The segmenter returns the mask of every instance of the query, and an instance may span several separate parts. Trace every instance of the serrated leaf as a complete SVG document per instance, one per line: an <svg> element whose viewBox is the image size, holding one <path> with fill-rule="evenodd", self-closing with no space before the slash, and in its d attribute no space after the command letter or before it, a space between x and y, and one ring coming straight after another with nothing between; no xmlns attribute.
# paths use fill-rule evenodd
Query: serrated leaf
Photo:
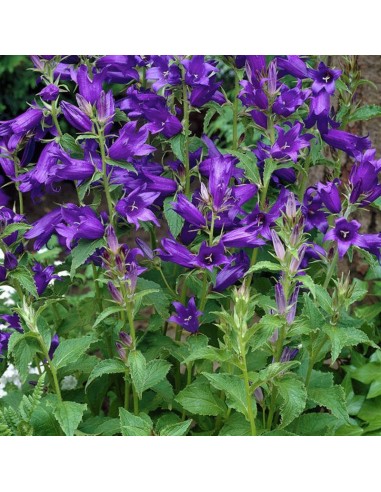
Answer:
<svg viewBox="0 0 381 492"><path fill-rule="evenodd" d="M168 316L168 310L170 299L166 294L160 284L154 282L140 277L138 278L137 287L138 292L150 289L152 289L156 292L146 295L142 300L142 304L146 306L151 306L153 305L159 315L160 314L165 320Z"/></svg>
<svg viewBox="0 0 381 492"><path fill-rule="evenodd" d="M98 325L105 319L113 314L123 311L125 308L118 306L111 306L102 311L102 312L97 318L94 324L94 328L95 327Z"/></svg>
<svg viewBox="0 0 381 492"><path fill-rule="evenodd" d="M120 407L119 411L121 431L123 436L150 436L152 431L153 425L152 421L148 415L144 413L141 413L137 416Z"/></svg>
<svg viewBox="0 0 381 492"><path fill-rule="evenodd" d="M171 366L171 364L164 360L159 359L155 359L147 363L145 357L140 351L135 350L130 352L128 359L128 363L130 370L132 381L140 399L142 398L142 393L148 389L153 387L165 378Z"/></svg>
<svg viewBox="0 0 381 492"><path fill-rule="evenodd" d="M183 436L187 434L192 423L191 419L182 422L168 425L161 429L160 434L160 436Z"/></svg>
<svg viewBox="0 0 381 492"><path fill-rule="evenodd" d="M125 373L127 369L125 363L117 359L107 359L101 361L92 371L87 381L86 388L90 385L92 381L106 374L110 374Z"/></svg>
<svg viewBox="0 0 381 492"><path fill-rule="evenodd" d="M86 336L74 339L70 339L61 341L54 354L53 360L52 361L56 368L59 369L67 365L75 362L79 359L95 340L92 336Z"/></svg>
<svg viewBox="0 0 381 492"><path fill-rule="evenodd" d="M220 436L250 436L251 432L250 425L246 418L241 414L232 412L228 419L222 428L219 433Z"/></svg>
<svg viewBox="0 0 381 492"><path fill-rule="evenodd" d="M348 121L352 122L353 121L363 121L367 120L381 116L381 106L375 105L367 105L359 108L351 114L348 120Z"/></svg>
<svg viewBox="0 0 381 492"><path fill-rule="evenodd" d="M207 378L198 378L195 382L185 388L176 396L175 400L186 410L195 415L204 415L215 416L224 414L226 407L223 401L213 393L206 379Z"/></svg>
<svg viewBox="0 0 381 492"><path fill-rule="evenodd" d="M337 385L330 388L308 388L308 398L310 399L320 406L325 407L331 411L334 416L345 421L349 422L349 418L347 410L344 390L341 386Z"/></svg>
<svg viewBox="0 0 381 492"><path fill-rule="evenodd" d="M300 275L299 277L299 281L303 283L305 287L307 287L310 291L313 297L316 298L316 287L315 283L312 278L308 275Z"/></svg>
<svg viewBox="0 0 381 492"><path fill-rule="evenodd" d="M181 231L185 221L183 217L176 213L171 204L174 202L174 197L167 197L164 201L163 211L169 227L171 233L175 238L179 235Z"/></svg>
<svg viewBox="0 0 381 492"><path fill-rule="evenodd" d="M263 185L265 189L268 185L270 181L272 174L277 168L278 167L276 163L276 162L271 159L266 159L265 162L264 166L263 179Z"/></svg>
<svg viewBox="0 0 381 492"><path fill-rule="evenodd" d="M59 423L66 436L73 436L75 431L78 427L82 419L84 411L86 410L87 406L86 404L81 404L69 401L63 401L58 403L54 411L54 415Z"/></svg>
<svg viewBox="0 0 381 492"><path fill-rule="evenodd" d="M79 241L78 245L72 249L71 254L72 261L70 273L71 278L73 278L75 273L79 266L83 265L88 258L94 253L97 248L101 248L104 244L104 239L100 238L91 242L83 240Z"/></svg>
<svg viewBox="0 0 381 492"><path fill-rule="evenodd" d="M0 239L5 238L11 234L17 231L25 231L31 228L31 225L21 222L17 222L8 225L5 227L0 235Z"/></svg>
<svg viewBox="0 0 381 492"><path fill-rule="evenodd" d="M257 271L267 270L270 271L280 271L283 269L282 268L279 264L273 263L269 261L260 261L255 264L249 268L250 269L246 272L245 276Z"/></svg>
<svg viewBox="0 0 381 492"><path fill-rule="evenodd" d="M257 165L257 161L256 157L253 152L242 152L229 150L229 153L238 158L242 166L245 171L245 175L248 180L252 183L257 184L255 185L261 186L261 180L258 167Z"/></svg>
<svg viewBox="0 0 381 492"><path fill-rule="evenodd" d="M368 337L365 333L358 329L346 326L347 327L333 326L325 323L323 330L328 336L330 340L331 344L331 354L332 362L336 361L344 347L356 346L360 343L372 344Z"/></svg>
<svg viewBox="0 0 381 492"><path fill-rule="evenodd" d="M122 160L114 160L108 157L106 159L106 164L124 169L125 169L132 172L136 174L137 172L134 166L126 161Z"/></svg>
<svg viewBox="0 0 381 492"><path fill-rule="evenodd" d="M211 374L203 372L202 374L209 380L213 387L221 391L224 391L226 396L226 403L229 408L232 408L241 413L248 419L248 412L245 388L245 385L243 379L235 375L219 373L215 374ZM252 400L252 407L254 411L254 417L256 414L257 406L253 397Z"/></svg>
<svg viewBox="0 0 381 492"><path fill-rule="evenodd" d="M82 159L84 155L84 152L82 148L71 135L66 133L60 137L60 144L62 148L74 158L78 159Z"/></svg>
<svg viewBox="0 0 381 492"><path fill-rule="evenodd" d="M303 382L293 377L286 377L279 380L275 380L274 382L283 401L280 408L281 418L281 423L280 428L284 428L302 413L305 407L307 398L307 392Z"/></svg>
<svg viewBox="0 0 381 492"><path fill-rule="evenodd" d="M177 135L171 139L171 148L173 153L176 157L178 159L182 162L184 161L184 147L185 137L183 134L179 134Z"/></svg>
<svg viewBox="0 0 381 492"><path fill-rule="evenodd" d="M287 372L292 368L301 364L299 361L290 361L288 362L274 362L270 364L264 369L259 372L259 381L264 382L270 381Z"/></svg>
<svg viewBox="0 0 381 492"><path fill-rule="evenodd" d="M9 273L9 279L15 279L27 293L32 295L34 297L38 297L37 289L31 272L25 268L19 266L17 269L13 270Z"/></svg>

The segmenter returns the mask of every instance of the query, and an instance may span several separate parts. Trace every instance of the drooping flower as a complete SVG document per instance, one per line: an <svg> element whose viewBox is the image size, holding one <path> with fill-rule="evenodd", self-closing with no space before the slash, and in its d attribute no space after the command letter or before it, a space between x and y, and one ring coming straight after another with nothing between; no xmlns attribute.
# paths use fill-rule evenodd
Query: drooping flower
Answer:
<svg viewBox="0 0 381 492"><path fill-rule="evenodd" d="M35 262L35 263L32 267L34 274L34 281L36 285L38 295L41 296L44 292L48 285L51 280L54 279L63 280L60 276L54 274L54 265L50 265L44 268L39 262Z"/></svg>
<svg viewBox="0 0 381 492"><path fill-rule="evenodd" d="M161 242L163 249L158 249L157 251L158 255L163 261L167 261L178 264L185 267L189 268L193 268L197 266L195 255L193 254L184 246L172 239L164 238Z"/></svg>
<svg viewBox="0 0 381 492"><path fill-rule="evenodd" d="M80 109L72 104L61 100L60 106L63 114L66 120L76 129L82 132L90 132L92 129L92 124L89 116Z"/></svg>
<svg viewBox="0 0 381 492"><path fill-rule="evenodd" d="M125 160L129 161L133 156L145 156L157 150L153 146L146 144L149 132L147 126L145 125L137 130L137 121L130 121L123 126L119 133L119 137L114 142L109 149L109 155L112 159L119 160Z"/></svg>
<svg viewBox="0 0 381 492"><path fill-rule="evenodd" d="M183 194L178 194L177 201L172 203L172 207L179 215L185 219L191 224L197 227L197 228L201 228L206 226L206 220L198 208L189 201Z"/></svg>
<svg viewBox="0 0 381 492"><path fill-rule="evenodd" d="M70 203L61 208L61 222L54 227L58 235L65 239L67 248L70 249L74 243L80 239L93 240L101 238L104 234L104 226L97 215L90 206L85 206L79 207Z"/></svg>
<svg viewBox="0 0 381 492"><path fill-rule="evenodd" d="M342 150L351 156L357 157L361 158L361 153L366 150L370 148L371 144L369 137L363 137L352 134L341 130L335 129L329 129L326 133L322 134L322 138L326 143L335 148Z"/></svg>
<svg viewBox="0 0 381 492"><path fill-rule="evenodd" d="M333 95L335 91L335 82L340 76L342 72L341 70L329 68L322 62L320 62L317 70L313 69L309 69L308 72L309 77L313 79L313 83L311 87L312 91L316 94L321 93L319 92L324 91L331 95Z"/></svg>
<svg viewBox="0 0 381 492"><path fill-rule="evenodd" d="M324 185L321 182L317 183L317 190L323 203L326 207L331 213L338 213L341 211L341 207L340 194L337 187L341 184L339 179L335 179L331 182L329 182Z"/></svg>
<svg viewBox="0 0 381 492"><path fill-rule="evenodd" d="M51 102L56 100L58 98L59 94L60 91L58 86L54 84L48 84L45 88L40 91L37 95L40 95L41 99L42 99L47 102Z"/></svg>
<svg viewBox="0 0 381 492"><path fill-rule="evenodd" d="M146 186L144 185L137 188L126 197L120 200L116 205L115 209L118 214L126 219L130 223L134 224L137 230L140 227L139 220L145 222L153 221L159 228L160 225L155 215L148 207L153 204L156 199L160 196L160 192L154 192L146 191Z"/></svg>
<svg viewBox="0 0 381 492"><path fill-rule="evenodd" d="M176 310L176 314L172 315L168 320L179 325L187 331L191 333L196 333L199 329L199 321L198 319L203 313L197 309L194 297L190 297L189 301L187 306L182 305L181 303L176 301L172 303Z"/></svg>
<svg viewBox="0 0 381 492"><path fill-rule="evenodd" d="M222 268L216 277L214 291L221 292L242 278L248 269L250 265L250 260L248 256L244 251L240 251L240 252L232 256L230 263Z"/></svg>

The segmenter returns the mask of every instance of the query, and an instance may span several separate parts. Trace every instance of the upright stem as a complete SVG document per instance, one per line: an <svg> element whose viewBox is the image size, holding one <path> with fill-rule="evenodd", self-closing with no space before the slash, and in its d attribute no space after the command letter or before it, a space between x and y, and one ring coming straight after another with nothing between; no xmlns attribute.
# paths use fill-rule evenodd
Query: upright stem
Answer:
<svg viewBox="0 0 381 492"><path fill-rule="evenodd" d="M208 284L207 271L205 270L203 274L203 283L201 299L200 305L200 309L202 312L205 307L207 298Z"/></svg>
<svg viewBox="0 0 381 492"><path fill-rule="evenodd" d="M126 302L126 307L128 319L130 330L130 335L132 339L132 350L136 350L136 333L134 325L133 312L133 304L129 301ZM134 384L132 384L133 400L134 415L138 415L139 413L139 402L138 395L135 389Z"/></svg>
<svg viewBox="0 0 381 492"><path fill-rule="evenodd" d="M110 192L109 185L109 181L107 173L107 167L105 149L105 143L104 130L100 128L98 132L99 144L101 156L102 164L103 184L106 196L107 203L110 220L111 223L113 223L113 204Z"/></svg>
<svg viewBox="0 0 381 492"><path fill-rule="evenodd" d="M96 297L97 302L100 313L103 311L103 304L101 295L98 282L97 283L98 276L97 269L96 271L96 267L93 263L92 265L93 279L94 280Z"/></svg>
<svg viewBox="0 0 381 492"><path fill-rule="evenodd" d="M238 102L239 82L239 78L238 73L235 69L235 84L234 91L233 112L233 139L232 144L233 150L237 150L238 148Z"/></svg>
<svg viewBox="0 0 381 492"><path fill-rule="evenodd" d="M51 105L51 113L53 122L55 126L60 137L62 136L62 131L59 124L57 116L57 112L56 101L53 101Z"/></svg>
<svg viewBox="0 0 381 492"><path fill-rule="evenodd" d="M40 336L38 339L43 352L43 354L48 363L48 366L52 375L55 392L60 402L62 401L62 397L60 389L57 375L57 371L49 355L49 352L42 338Z"/></svg>
<svg viewBox="0 0 381 492"><path fill-rule="evenodd" d="M327 270L326 278L323 287L325 289L327 289L333 274L336 268L338 259L338 252L336 251L332 260Z"/></svg>
<svg viewBox="0 0 381 492"><path fill-rule="evenodd" d="M246 348L241 335L240 335L240 349L242 361L242 365L241 369L243 374L245 387L246 398L247 404L247 408L251 431L251 435L254 436L257 434L255 420L252 407L252 392L250 386L248 375L247 365L246 358Z"/></svg>
<svg viewBox="0 0 381 492"><path fill-rule="evenodd" d="M189 106L187 90L187 86L184 79L183 81L183 123L185 138L184 148L185 152L184 153L185 180L185 194L189 194L190 190L190 173L189 150Z"/></svg>

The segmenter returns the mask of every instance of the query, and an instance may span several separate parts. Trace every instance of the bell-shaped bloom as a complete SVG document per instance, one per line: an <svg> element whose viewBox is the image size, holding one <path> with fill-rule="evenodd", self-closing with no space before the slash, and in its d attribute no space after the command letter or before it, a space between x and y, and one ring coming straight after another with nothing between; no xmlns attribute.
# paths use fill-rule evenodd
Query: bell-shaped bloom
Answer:
<svg viewBox="0 0 381 492"><path fill-rule="evenodd" d="M4 314L0 315L0 319L1 318L7 323L8 327L20 332L24 331L22 329L19 315L15 313L15 314L8 315L10 314Z"/></svg>
<svg viewBox="0 0 381 492"><path fill-rule="evenodd" d="M54 232L56 227L62 219L61 212L61 208L58 208L50 212L34 223L32 228L25 233L24 236L25 239L32 239L36 238L34 245L34 249L37 250L41 249L48 241L51 237Z"/></svg>
<svg viewBox="0 0 381 492"><path fill-rule="evenodd" d="M298 81L297 85L291 89L287 85L282 85L280 89L280 95L276 99L272 107L273 112L284 117L287 117L294 113L307 99L311 92L308 90L302 90L302 86L301 81Z"/></svg>
<svg viewBox="0 0 381 492"><path fill-rule="evenodd" d="M8 225L14 223L25 222L25 215L17 214L9 208L4 206L0 206L0 232ZM19 232L15 231L2 239L5 244L9 246L17 240Z"/></svg>
<svg viewBox="0 0 381 492"><path fill-rule="evenodd" d="M355 245L360 247L364 244L358 231L360 229L361 225L357 220L348 221L344 218L340 218L335 220L335 227L329 230L325 235L323 239L325 241L329 241L329 240L337 242L338 247L339 257L342 258L348 250L350 246Z"/></svg>
<svg viewBox="0 0 381 492"><path fill-rule="evenodd" d="M172 239L165 238L161 240L162 248L157 250L158 257L165 261L175 263L188 268L194 268L198 265L196 260L196 256L189 251L186 247L178 243Z"/></svg>
<svg viewBox="0 0 381 492"><path fill-rule="evenodd" d="M54 274L54 265L50 265L44 268L40 263L36 262L35 263L32 268L34 275L34 279L36 286L38 295L41 296L46 289L49 283L53 279L62 280L60 276Z"/></svg>
<svg viewBox="0 0 381 492"><path fill-rule="evenodd" d="M350 197L350 202L353 203L359 202L363 206L370 204L380 196L381 196L381 184L378 183L378 176L380 169L378 166L378 161L374 160L375 151L372 149L365 152L360 162L355 164L351 169L349 180L352 190Z"/></svg>
<svg viewBox="0 0 381 492"><path fill-rule="evenodd" d="M98 101L102 91L102 85L105 79L107 71L103 69L99 72L93 71L91 79L88 73L88 69L86 65L81 65L78 69L76 76L76 81L78 85L80 95L84 97L89 103L94 104Z"/></svg>
<svg viewBox="0 0 381 492"><path fill-rule="evenodd" d="M313 83L311 87L312 91L316 94L324 91L331 95L333 95L335 91L335 82L340 76L342 72L341 70L333 69L329 68L322 62L320 62L317 70L311 69L308 70L308 74L311 79L313 79Z"/></svg>
<svg viewBox="0 0 381 492"><path fill-rule="evenodd" d="M199 329L199 318L203 313L197 309L194 297L190 297L189 301L187 306L182 305L181 303L176 301L172 303L176 310L176 314L172 315L168 320L179 325L187 331L191 333L196 333Z"/></svg>
<svg viewBox="0 0 381 492"><path fill-rule="evenodd" d="M308 232L315 228L325 233L328 227L327 213L322 210L323 206L323 202L320 196L317 191L314 187L311 187L306 190L303 200L303 204L301 208L304 218L304 230Z"/></svg>
<svg viewBox="0 0 381 492"><path fill-rule="evenodd" d="M370 148L371 142L368 137L361 137L341 130L335 129L329 129L326 133L322 134L322 139L329 145L335 148L342 150L351 156L358 157L360 158L362 152Z"/></svg>
<svg viewBox="0 0 381 492"><path fill-rule="evenodd" d="M221 242L214 246L208 246L204 241L201 246L198 254L196 258L196 263L198 267L207 269L211 271L216 266L222 265L228 263L228 259L225 254L224 244Z"/></svg>
<svg viewBox="0 0 381 492"><path fill-rule="evenodd" d="M332 213L338 213L341 211L341 207L340 194L337 186L341 184L339 179L335 179L331 182L329 182L324 185L321 183L317 183L317 190L323 203L328 210Z"/></svg>
<svg viewBox="0 0 381 492"><path fill-rule="evenodd" d="M152 58L152 64L150 68L148 68L146 74L147 80L155 81L152 86L155 91L159 91L159 90L166 85L172 86L176 86L181 84L181 73L180 69L176 63L172 63L173 59L171 56L155 56L155 54Z"/></svg>
<svg viewBox="0 0 381 492"><path fill-rule="evenodd" d="M119 160L125 160L129 161L133 156L145 156L157 150L153 146L146 144L149 133L146 125L137 130L137 121L130 121L124 125L120 131L119 136L111 146L109 149L109 155L112 159Z"/></svg>
<svg viewBox="0 0 381 492"><path fill-rule="evenodd" d="M18 265L18 261L16 256L14 254L10 252L6 252L4 256L4 267L9 271L16 269Z"/></svg>
<svg viewBox="0 0 381 492"><path fill-rule="evenodd" d="M186 198L184 194L179 194L177 198L177 202L172 202L172 207L177 213L191 224L198 228L202 228L206 226L206 219L197 207Z"/></svg>
<svg viewBox="0 0 381 492"><path fill-rule="evenodd" d="M189 100L192 106L196 107L200 107L212 100L213 100L222 104L225 100L224 96L217 91L221 85L221 82L216 82L214 74L219 71L213 64L204 61L204 55L196 55L189 59L185 59L181 62L185 68L185 82L191 89Z"/></svg>
<svg viewBox="0 0 381 492"><path fill-rule="evenodd" d="M106 93L102 90L100 94L96 104L97 114L97 118L100 123L104 125L104 131L107 136L112 126L115 113L115 103L113 95L111 90Z"/></svg>
<svg viewBox="0 0 381 492"><path fill-rule="evenodd" d="M70 203L61 208L61 222L54 227L58 235L65 239L66 245L68 249L71 249L72 245L81 239L92 240L101 238L104 234L104 226L92 208L88 206L79 207Z"/></svg>
<svg viewBox="0 0 381 492"><path fill-rule="evenodd" d="M258 237L260 231L258 231L254 225L250 225L243 227L237 227L223 235L221 240L225 247L234 247L241 248L245 247L254 248L262 246L267 243L263 239Z"/></svg>
<svg viewBox="0 0 381 492"><path fill-rule="evenodd" d="M126 197L120 200L116 205L115 209L118 214L127 220L127 222L134 224L137 230L140 227L139 220L145 222L154 222L159 227L160 225L155 215L148 207L153 204L156 199L160 196L160 192L154 192L146 191L146 185L137 188Z"/></svg>
<svg viewBox="0 0 381 492"><path fill-rule="evenodd" d="M13 134L20 135L25 135L29 131L36 129L40 124L43 117L43 113L42 109L33 108L29 108L25 112L13 119L8 121L0 121L0 136L9 136Z"/></svg>
<svg viewBox="0 0 381 492"><path fill-rule="evenodd" d="M126 84L133 80L139 80L139 74L136 69L137 61L135 56L129 55L106 55L97 59L96 64L96 68L105 69L105 81L111 83Z"/></svg>
<svg viewBox="0 0 381 492"><path fill-rule="evenodd" d="M49 102L55 101L58 97L60 91L58 86L54 84L48 84L45 88L40 91L37 95L39 95L44 101Z"/></svg>
<svg viewBox="0 0 381 492"><path fill-rule="evenodd" d="M240 252L232 256L230 263L222 268L216 277L214 289L215 291L220 292L224 291L225 289L234 284L239 280L243 278L244 275L247 271L250 265L250 260L248 256L244 251L240 251Z"/></svg>
<svg viewBox="0 0 381 492"><path fill-rule="evenodd" d="M298 56L294 55L290 55L285 57L277 57L277 66L288 74L289 74L299 79L304 79L309 77L308 69L305 62Z"/></svg>
<svg viewBox="0 0 381 492"><path fill-rule="evenodd" d="M82 110L70 103L61 100L60 106L63 114L65 118L73 127L81 132L90 132L92 129L92 124L90 119L88 115L83 112Z"/></svg>
<svg viewBox="0 0 381 492"><path fill-rule="evenodd" d="M282 127L276 126L278 137L271 149L271 156L276 159L283 159L288 158L296 162L297 160L299 151L309 146L309 141L314 137L310 134L301 134L303 127L300 122L296 122L287 132Z"/></svg>
<svg viewBox="0 0 381 492"><path fill-rule="evenodd" d="M49 350L49 355L50 359L52 359L55 351L58 347L60 342L57 334L56 334L52 337L51 344Z"/></svg>

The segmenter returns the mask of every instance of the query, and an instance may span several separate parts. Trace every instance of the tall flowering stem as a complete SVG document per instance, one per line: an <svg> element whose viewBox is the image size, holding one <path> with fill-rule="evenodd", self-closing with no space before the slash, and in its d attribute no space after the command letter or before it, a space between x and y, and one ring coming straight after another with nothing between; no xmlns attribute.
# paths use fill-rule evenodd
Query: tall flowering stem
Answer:
<svg viewBox="0 0 381 492"><path fill-rule="evenodd" d="M189 147L189 120L190 110L188 98L188 94L187 85L185 81L185 67L182 68L183 74L182 91L183 113L183 125L185 138L184 147L185 152L184 153L185 180L185 194L188 195L190 191L190 170Z"/></svg>
<svg viewBox="0 0 381 492"><path fill-rule="evenodd" d="M114 216L114 209L113 202L111 196L109 184L109 178L107 172L107 166L105 148L105 142L104 129L102 126L98 126L98 139L101 157L102 163L103 185L106 197L107 204L110 221L113 224Z"/></svg>

